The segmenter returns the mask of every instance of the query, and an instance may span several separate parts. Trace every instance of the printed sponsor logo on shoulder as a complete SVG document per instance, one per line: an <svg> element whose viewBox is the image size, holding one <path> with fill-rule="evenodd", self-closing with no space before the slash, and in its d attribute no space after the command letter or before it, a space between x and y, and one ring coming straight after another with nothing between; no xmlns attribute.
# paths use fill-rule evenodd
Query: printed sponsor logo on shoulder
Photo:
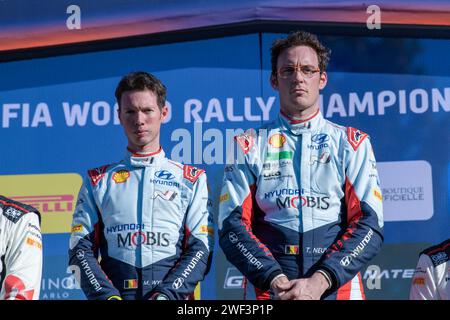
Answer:
<svg viewBox="0 0 450 320"><path fill-rule="evenodd" d="M200 234L207 234L212 236L213 234L214 236L214 228L210 226L206 225L201 225L199 231Z"/></svg>
<svg viewBox="0 0 450 320"><path fill-rule="evenodd" d="M94 186L95 187L98 183L104 176L109 165L105 165L98 168L88 170L88 174L91 181L92 186Z"/></svg>
<svg viewBox="0 0 450 320"><path fill-rule="evenodd" d="M445 262L449 260L449 259L448 255L444 252L440 252L436 254L430 256L435 266L436 266Z"/></svg>
<svg viewBox="0 0 450 320"><path fill-rule="evenodd" d="M83 226L80 224L76 224L78 225L74 225L71 230L72 233L79 232L81 232L83 230Z"/></svg>
<svg viewBox="0 0 450 320"><path fill-rule="evenodd" d="M184 165L183 170L183 174L186 179L194 183L196 182L200 175L204 172L206 172L203 170L192 166L186 165Z"/></svg>
<svg viewBox="0 0 450 320"><path fill-rule="evenodd" d="M228 192L222 195L220 195L220 198L219 203L221 203L225 201L229 200L229 194Z"/></svg>
<svg viewBox="0 0 450 320"><path fill-rule="evenodd" d="M373 191L374 195L377 199L381 201L383 200L381 192L377 189L374 189Z"/></svg>
<svg viewBox="0 0 450 320"><path fill-rule="evenodd" d="M19 210L12 207L8 207L5 209L3 209L3 213L6 217L7 218L15 223L17 222L24 213L24 212Z"/></svg>
<svg viewBox="0 0 450 320"><path fill-rule="evenodd" d="M347 137L349 142L355 151L356 151L361 144L368 135L368 134L365 133L357 129L350 127L348 127L347 130Z"/></svg>
<svg viewBox="0 0 450 320"><path fill-rule="evenodd" d="M27 245L34 246L41 250L42 248L42 243L41 243L38 241L29 237L27 237L26 241Z"/></svg>
<svg viewBox="0 0 450 320"><path fill-rule="evenodd" d="M248 130L248 131L241 135L235 137L236 140L238 144L242 150L244 154L246 154L250 151L254 144L254 133L252 130Z"/></svg>

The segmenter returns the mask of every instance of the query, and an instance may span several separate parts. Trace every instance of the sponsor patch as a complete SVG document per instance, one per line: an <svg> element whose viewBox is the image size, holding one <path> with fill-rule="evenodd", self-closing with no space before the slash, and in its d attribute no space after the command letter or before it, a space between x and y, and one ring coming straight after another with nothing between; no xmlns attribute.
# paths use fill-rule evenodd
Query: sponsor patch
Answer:
<svg viewBox="0 0 450 320"><path fill-rule="evenodd" d="M254 144L254 138L253 133L252 131L248 131L243 134L235 137L236 140L238 144L242 150L244 154L246 154L250 151Z"/></svg>
<svg viewBox="0 0 450 320"><path fill-rule="evenodd" d="M312 165L315 163L319 163L326 164L330 162L331 161L331 157L329 152L325 152L321 153L319 155L313 154L310 157L310 165Z"/></svg>
<svg viewBox="0 0 450 320"><path fill-rule="evenodd" d="M356 151L361 144L368 135L365 133L357 129L350 127L348 127L347 130L347 137L349 142L355 151Z"/></svg>
<svg viewBox="0 0 450 320"><path fill-rule="evenodd" d="M83 230L83 226L80 224L76 224L78 225L74 225L71 230L72 233L79 232L81 232Z"/></svg>
<svg viewBox="0 0 450 320"><path fill-rule="evenodd" d="M277 133L273 135L269 138L269 143L272 147L276 148L280 148L283 147L283 146L286 141L286 137L282 134Z"/></svg>
<svg viewBox="0 0 450 320"><path fill-rule="evenodd" d="M417 277L413 279L413 285L425 285L425 279L422 277Z"/></svg>
<svg viewBox="0 0 450 320"><path fill-rule="evenodd" d="M293 159L293 151L280 151L282 152L268 153L267 152L266 160L276 160L274 161L285 159Z"/></svg>
<svg viewBox="0 0 450 320"><path fill-rule="evenodd" d="M29 237L27 237L26 241L27 245L34 246L41 250L42 248L42 244L40 242L33 239Z"/></svg>
<svg viewBox="0 0 450 320"><path fill-rule="evenodd" d="M207 234L212 235L214 234L214 230L213 228L206 225L201 225L200 228L200 233L203 234Z"/></svg>
<svg viewBox="0 0 450 320"><path fill-rule="evenodd" d="M285 254L292 255L298 255L300 251L298 245L285 245Z"/></svg>
<svg viewBox="0 0 450 320"><path fill-rule="evenodd" d="M112 178L116 184L121 183L123 183L127 181L130 176L130 172L127 170L121 170L119 171L114 173L112 177Z"/></svg>
<svg viewBox="0 0 450 320"><path fill-rule="evenodd" d="M228 192L222 195L220 195L220 199L219 202L221 203L225 201L229 200L229 194Z"/></svg>
<svg viewBox="0 0 450 320"><path fill-rule="evenodd" d="M448 261L449 259L449 258L446 252L439 252L437 253L430 256L430 257L435 267L436 266L437 266Z"/></svg>
<svg viewBox="0 0 450 320"><path fill-rule="evenodd" d="M40 217L40 214L37 209L23 203L18 202L11 199L6 198L2 196L0 196L0 208L4 216L8 219L15 223L25 214L31 212L36 212Z"/></svg>
<svg viewBox="0 0 450 320"><path fill-rule="evenodd" d="M168 190L164 192L159 190L155 190L153 197L153 199L160 198L167 201L172 201L176 198L177 194L176 192L172 190Z"/></svg>
<svg viewBox="0 0 450 320"><path fill-rule="evenodd" d="M382 200L383 199L380 191L376 189L374 189L373 192L375 197L379 199L381 202Z"/></svg>
<svg viewBox="0 0 450 320"><path fill-rule="evenodd" d="M171 180L175 179L175 176L170 172L166 170L162 170L155 172L154 176L157 178L165 180Z"/></svg>
<svg viewBox="0 0 450 320"><path fill-rule="evenodd" d="M184 178L185 178L193 183L195 183L199 177L203 172L206 172L203 170L192 166L186 165L184 165L183 168L183 172Z"/></svg>
<svg viewBox="0 0 450 320"><path fill-rule="evenodd" d="M92 186L94 186L95 187L98 183L104 176L109 165L105 165L98 168L88 170L88 174L91 181Z"/></svg>

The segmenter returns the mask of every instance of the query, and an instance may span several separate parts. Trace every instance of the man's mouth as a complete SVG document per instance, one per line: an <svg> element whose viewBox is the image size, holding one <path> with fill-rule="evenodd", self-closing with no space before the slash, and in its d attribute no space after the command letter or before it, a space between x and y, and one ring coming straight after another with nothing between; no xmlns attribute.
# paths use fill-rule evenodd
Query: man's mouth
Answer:
<svg viewBox="0 0 450 320"><path fill-rule="evenodd" d="M138 130L134 132L137 136L142 136L146 134L148 132L145 130Z"/></svg>
<svg viewBox="0 0 450 320"><path fill-rule="evenodd" d="M307 92L307 90L302 88L293 88L292 90L291 88L291 93L304 94L308 93Z"/></svg>

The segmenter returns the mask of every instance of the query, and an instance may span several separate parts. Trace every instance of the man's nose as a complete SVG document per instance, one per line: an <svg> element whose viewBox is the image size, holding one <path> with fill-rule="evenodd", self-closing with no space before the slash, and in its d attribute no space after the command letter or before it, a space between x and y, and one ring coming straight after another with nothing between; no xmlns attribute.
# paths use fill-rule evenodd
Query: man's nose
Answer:
<svg viewBox="0 0 450 320"><path fill-rule="evenodd" d="M145 114L143 112L139 111L137 113L136 111L135 123L138 124L142 124L146 121L144 121Z"/></svg>
<svg viewBox="0 0 450 320"><path fill-rule="evenodd" d="M293 78L295 80L300 82L304 82L305 81L305 77L300 68L297 68L295 71Z"/></svg>

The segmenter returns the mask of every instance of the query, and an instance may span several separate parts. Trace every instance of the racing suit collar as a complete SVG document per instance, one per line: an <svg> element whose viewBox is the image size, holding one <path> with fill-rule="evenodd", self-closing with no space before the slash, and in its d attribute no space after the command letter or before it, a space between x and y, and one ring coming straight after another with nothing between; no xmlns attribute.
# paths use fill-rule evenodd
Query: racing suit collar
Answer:
<svg viewBox="0 0 450 320"><path fill-rule="evenodd" d="M140 153L136 153L131 150L127 148L127 151L125 161L129 163L131 165L137 167L153 166L159 164L164 158L165 160L165 153L161 146L158 151L151 153L144 154Z"/></svg>
<svg viewBox="0 0 450 320"><path fill-rule="evenodd" d="M312 131L318 128L323 123L324 119L319 108L313 115L308 118L303 120L299 120L291 117L282 111L280 111L279 115L279 119L281 126L285 128L295 135L299 135L303 133Z"/></svg>

